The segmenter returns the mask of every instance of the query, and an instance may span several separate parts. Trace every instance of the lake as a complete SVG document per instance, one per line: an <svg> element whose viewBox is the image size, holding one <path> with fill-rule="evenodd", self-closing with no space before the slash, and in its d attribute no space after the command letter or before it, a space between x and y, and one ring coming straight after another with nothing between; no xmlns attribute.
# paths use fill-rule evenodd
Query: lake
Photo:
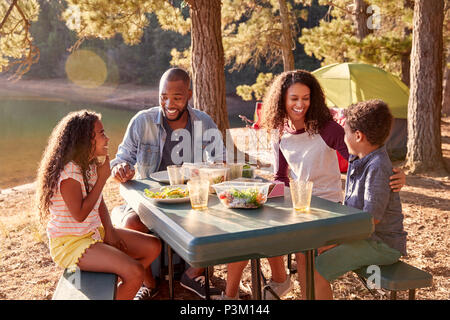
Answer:
<svg viewBox="0 0 450 320"><path fill-rule="evenodd" d="M124 110L96 105L68 102L61 100L52 100L44 99L40 100L36 98L27 99L11 97L0 97L0 190L35 181L36 171L49 136L54 127L67 113L85 108L101 113L105 130L110 139L109 145L112 159L115 155L118 146L123 138L128 122L137 111ZM245 124L235 115L229 114L230 128L241 127ZM254 109L248 109L242 113L251 119Z"/></svg>

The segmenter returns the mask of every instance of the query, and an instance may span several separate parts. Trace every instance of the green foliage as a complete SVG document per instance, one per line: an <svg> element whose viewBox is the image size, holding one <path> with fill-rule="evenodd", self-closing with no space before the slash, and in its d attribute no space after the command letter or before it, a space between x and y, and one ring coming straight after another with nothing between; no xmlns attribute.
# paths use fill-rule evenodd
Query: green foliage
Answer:
<svg viewBox="0 0 450 320"><path fill-rule="evenodd" d="M246 101L253 100L253 95L256 100L262 100L265 94L266 90L270 83L274 78L272 73L260 73L256 79L256 83L250 86L248 85L241 85L236 88L237 94L242 97L242 99Z"/></svg>
<svg viewBox="0 0 450 320"><path fill-rule="evenodd" d="M8 66L10 66L16 62L27 60L30 62L35 58L36 52L32 46L31 47L32 38L29 33L29 23L37 20L39 12L39 5L37 0L21 0L17 1L16 5L9 10L13 3L12 1L0 0L0 21L4 22L0 30L0 72L5 71Z"/></svg>
<svg viewBox="0 0 450 320"><path fill-rule="evenodd" d="M35 78L65 78L65 62L71 53L68 49L88 49L93 51L103 59L112 75L108 74L108 82L157 84L161 74L170 64L190 68L190 27L189 8L179 0L168 1L82 0L35 0L36 6L41 8L39 18L35 17L31 26L31 32L34 44L41 50L40 62L32 66L28 76ZM227 93L233 92L238 84L251 84L259 73L278 72L282 71L280 49L273 45L280 39L279 0L253 2L241 0L224 0L222 10L223 42L225 46ZM315 24L325 11L317 12L318 5L306 9L299 0L288 1L293 29L299 31L300 27ZM301 45L296 45L294 52L296 59L296 67L312 70L319 66L317 60L306 55ZM4 7L10 1L0 0ZM16 49L23 48L22 44L16 44Z"/></svg>
<svg viewBox="0 0 450 320"><path fill-rule="evenodd" d="M280 14L279 1L260 1L256 4L242 6L246 1L224 1L224 8L222 12L222 23L227 23L224 27L223 38L226 62L233 66L231 70L239 69L248 64L259 66L263 62L267 65L266 69L278 73L283 70L278 67L283 63L281 51L282 25ZM319 66L317 59L306 55L303 45L296 45L295 40L298 36L302 27L310 27L318 22L326 12L327 9L309 1L296 0L292 1L286 1L291 25L291 31L294 37L292 47L295 63L295 68L313 70ZM255 84L238 86L235 92L245 100L250 100L254 97L257 101L262 99L265 89L272 79L263 71L258 76ZM235 4L229 11L226 5ZM236 8L238 2L242 7ZM233 11L237 13L233 17Z"/></svg>
<svg viewBox="0 0 450 320"><path fill-rule="evenodd" d="M322 65L352 61L364 62L378 66L397 75L401 75L401 59L403 55L407 55L411 52L412 9L406 5L404 0L385 1L381 0L372 0L369 4L378 6L380 10L380 28L375 30L361 41L356 37L355 24L353 20L352 9L353 0L326 1L320 0L319 3L333 5L329 19L321 21L318 27L302 30L302 36L297 40L304 45L307 53L314 56L322 61ZM369 19L374 18L373 14Z"/></svg>

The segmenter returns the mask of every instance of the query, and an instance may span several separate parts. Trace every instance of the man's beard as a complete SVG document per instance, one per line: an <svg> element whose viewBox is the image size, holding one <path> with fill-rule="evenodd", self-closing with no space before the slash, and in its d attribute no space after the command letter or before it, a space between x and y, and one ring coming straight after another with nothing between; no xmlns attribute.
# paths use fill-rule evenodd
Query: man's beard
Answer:
<svg viewBox="0 0 450 320"><path fill-rule="evenodd" d="M187 102L186 104L182 110L180 112L179 110L178 116L174 119L169 119L164 111L164 113L163 113L167 121L178 121L183 115L187 110L187 104L188 106Z"/></svg>

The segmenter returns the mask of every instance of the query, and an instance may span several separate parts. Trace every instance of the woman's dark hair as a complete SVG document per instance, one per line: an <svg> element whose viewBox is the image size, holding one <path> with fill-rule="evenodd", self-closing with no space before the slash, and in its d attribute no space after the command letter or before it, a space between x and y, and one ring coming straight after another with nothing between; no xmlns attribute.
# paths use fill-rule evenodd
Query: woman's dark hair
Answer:
<svg viewBox="0 0 450 320"><path fill-rule="evenodd" d="M68 162L73 161L81 167L84 183L87 191L89 191L87 171L89 170L89 164L92 163L91 154L94 147L91 141L95 136L94 128L95 122L101 119L101 115L89 110L80 110L82 111L72 112L65 116L56 126L49 137L48 144L43 154L37 174L37 205L41 219L47 216L49 212L50 200L54 193L60 174L64 167Z"/></svg>
<svg viewBox="0 0 450 320"><path fill-rule="evenodd" d="M286 112L285 100L287 91L290 86L296 83L300 83L307 86L310 90L310 105L305 116L305 129L309 134L318 133L325 123L332 119L332 115L325 102L325 97L322 89L318 81L310 72L303 70L297 70L293 71L287 71L282 73L276 77L267 91L263 101L262 114L262 126L267 129L277 129L282 132L288 116Z"/></svg>
<svg viewBox="0 0 450 320"><path fill-rule="evenodd" d="M388 137L391 129L393 117L386 103L381 100L370 100L350 105L344 112L346 119L346 123L352 131L352 132L359 131L363 133L371 144L379 146L383 145Z"/></svg>

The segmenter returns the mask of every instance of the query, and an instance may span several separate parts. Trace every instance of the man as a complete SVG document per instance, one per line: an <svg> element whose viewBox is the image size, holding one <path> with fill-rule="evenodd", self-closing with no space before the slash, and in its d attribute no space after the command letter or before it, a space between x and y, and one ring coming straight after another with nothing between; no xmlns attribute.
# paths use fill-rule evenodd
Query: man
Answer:
<svg viewBox="0 0 450 320"><path fill-rule="evenodd" d="M119 146L116 158L111 161L112 175L116 180L123 183L133 178L136 173L134 167L136 165L138 179L147 178L154 172L166 170L167 166L184 162L198 162L203 160L203 153L207 152L212 159L220 162L225 160L225 150L220 133L216 125L209 115L188 105L188 102L192 95L190 87L190 78L187 72L179 68L171 68L164 73L160 80L159 89L159 98L160 106L138 112L130 121L123 140ZM204 268L190 268L183 273L180 284L205 299L205 287ZM148 228L141 222L139 216L127 205L122 222L124 227L143 232L149 232ZM210 295L220 295L220 290L210 287ZM205 141L203 136L213 136L212 141ZM207 130L208 134L204 134Z"/></svg>

